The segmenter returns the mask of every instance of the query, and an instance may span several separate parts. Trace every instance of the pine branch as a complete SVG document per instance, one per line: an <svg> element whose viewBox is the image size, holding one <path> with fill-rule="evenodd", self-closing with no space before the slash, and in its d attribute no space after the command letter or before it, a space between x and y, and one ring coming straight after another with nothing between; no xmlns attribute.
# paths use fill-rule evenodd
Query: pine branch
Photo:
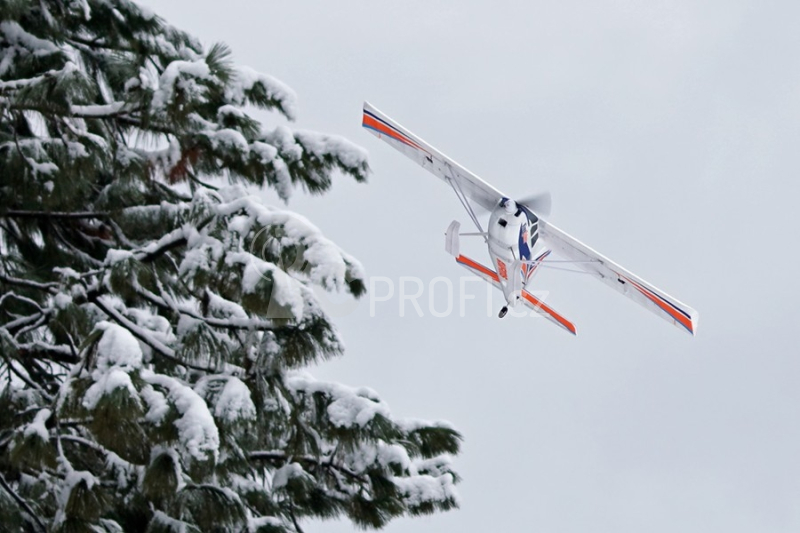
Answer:
<svg viewBox="0 0 800 533"><path fill-rule="evenodd" d="M17 278L0 273L0 281L13 285L17 285L23 287L46 291L52 294L57 293L58 284L54 282L46 283L41 283Z"/></svg>
<svg viewBox="0 0 800 533"><path fill-rule="evenodd" d="M289 507L289 514L294 526L297 533L304 533L298 522L294 512L294 507L290 502Z"/></svg>
<svg viewBox="0 0 800 533"><path fill-rule="evenodd" d="M59 427L69 427L82 428L93 423L94 419L90 417L91 418L75 419L62 419L58 421Z"/></svg>
<svg viewBox="0 0 800 533"><path fill-rule="evenodd" d="M125 246L131 248L135 248L136 244L129 240L122 229L113 219L110 218L105 221L107 222L117 240Z"/></svg>
<svg viewBox="0 0 800 533"><path fill-rule="evenodd" d="M192 198L191 196L184 195L179 192L174 190L167 185L158 181L154 181L153 183L162 193L166 195L172 199L176 199L186 203L191 202Z"/></svg>
<svg viewBox="0 0 800 533"><path fill-rule="evenodd" d="M61 345L51 345L38 340L31 343L21 344L16 347L22 356L48 360L56 363L69 364L75 364L80 361L80 357L69 347Z"/></svg>
<svg viewBox="0 0 800 533"><path fill-rule="evenodd" d="M18 495L9 485L2 474L0 474L0 485L33 520L36 524L38 528L42 533L46 533L47 529L38 516L23 498Z"/></svg>
<svg viewBox="0 0 800 533"><path fill-rule="evenodd" d="M254 451L248 455L250 459L272 461L281 461L285 463L290 461L301 462L320 468L331 468L343 473L349 477L362 483L369 483L369 479L343 466L336 464L331 461L323 462L319 459L311 456L307 456L289 455L285 453L276 451Z"/></svg>
<svg viewBox="0 0 800 533"><path fill-rule="evenodd" d="M100 444L82 437L68 434L59 434L50 438L55 439L57 438L63 441L72 442L94 450L106 456L106 457L113 456L114 460L123 464L132 469L140 468L143 465L138 465L127 461L114 452L107 449Z"/></svg>
<svg viewBox="0 0 800 533"><path fill-rule="evenodd" d="M15 375L22 381L32 388L36 390L48 401L52 401L53 397L48 393L38 384L25 374L19 371L14 364L16 362L20 364L16 359L11 359L4 351L0 351L0 355L3 359L8 370ZM13 338L9 339L8 333L4 328L0 328L0 335L5 336L7 341L11 341L12 345L16 343Z"/></svg>
<svg viewBox="0 0 800 533"><path fill-rule="evenodd" d="M133 127L143 131L160 133L166 135L173 135L175 130L165 126L160 126L150 122L145 126L142 121L134 117L127 115L120 115L115 117L115 121L126 126Z"/></svg>
<svg viewBox="0 0 800 533"><path fill-rule="evenodd" d="M34 111L51 118L59 117L66 118L121 120L129 121L133 125L138 125L142 123L133 117L125 117L130 113L143 112L145 108L128 108L128 102L114 102L110 104L78 105L72 105L68 113L63 113L45 105L35 105L28 103L21 104L11 98L0 96L0 106L15 111ZM145 130L160 131L149 126L140 128ZM172 130L163 127L164 132Z"/></svg>
<svg viewBox="0 0 800 533"><path fill-rule="evenodd" d="M31 332L41 327L47 322L48 316L52 314L49 309L39 311L39 317L33 322L21 327L15 332L14 336L15 338L25 334L26 333Z"/></svg>
<svg viewBox="0 0 800 533"><path fill-rule="evenodd" d="M185 237L180 238L163 244L163 245L152 251L144 252L137 257L141 262L146 263L153 262L171 250L186 245L187 241Z"/></svg>
<svg viewBox="0 0 800 533"><path fill-rule="evenodd" d="M76 35L72 35L64 40L74 46L75 46L84 50L94 52L98 50L104 50L113 53L125 52L134 53L136 52L132 48L123 46L120 44L116 44L113 46L99 42L100 36L90 41L82 38Z"/></svg>
<svg viewBox="0 0 800 533"><path fill-rule="evenodd" d="M152 348L154 352L166 359L183 366L196 370L212 373L218 373L216 369L195 365L184 361L178 358L173 350L149 335L146 329L142 328L131 321L110 306L104 304L101 300L102 296L93 295L88 298L113 320L130 331L132 335Z"/></svg>
<svg viewBox="0 0 800 533"><path fill-rule="evenodd" d="M72 116L80 118L103 119L115 118L131 112L141 111L144 108L131 109L128 103L118 101L108 104L78 105L72 105L70 109Z"/></svg>
<svg viewBox="0 0 800 533"><path fill-rule="evenodd" d="M171 250L185 245L187 241L182 228L178 228L163 237L157 242L147 246L145 250L140 250L135 254L138 260L145 263L154 261Z"/></svg>
<svg viewBox="0 0 800 533"><path fill-rule="evenodd" d="M247 318L247 319L234 317L227 319L221 319L202 315L185 306L178 305L173 302L169 302L164 298L159 296L144 288L134 279L132 283L135 292L144 299L154 305L164 310L175 312L203 322L210 326L231 331L273 331L276 329L275 324L263 320Z"/></svg>
<svg viewBox="0 0 800 533"><path fill-rule="evenodd" d="M52 218L75 219L100 218L108 218L112 214L104 212L64 212L42 211L7 210L0 213L0 217L5 218L39 218L48 219Z"/></svg>
<svg viewBox="0 0 800 533"><path fill-rule="evenodd" d="M19 295L14 292L9 292L0 296L0 307L7 298L11 299L12 298L24 303L31 305L36 308L40 312L44 311L43 310L39 303L31 299L24 296Z"/></svg>
<svg viewBox="0 0 800 533"><path fill-rule="evenodd" d="M0 331L5 331L13 337L17 336L27 328L34 324L34 325L43 318L50 316L52 312L51 308L28 316L18 318L0 327ZM38 326L34 326L35 330Z"/></svg>
<svg viewBox="0 0 800 533"><path fill-rule="evenodd" d="M62 228L58 226L54 226L53 228L56 238L68 249L75 253L79 257L81 257L84 261L97 267L102 267L103 262L93 257L73 244L68 237L64 235ZM82 238L86 242L92 242L86 235L79 231L74 232L74 234ZM106 244L106 242L101 240L101 244Z"/></svg>
<svg viewBox="0 0 800 533"><path fill-rule="evenodd" d="M136 252L138 260L145 263L154 261L168 252L173 249L186 245L187 241L182 228L179 228L161 238L158 242L147 246L146 249ZM214 220L215 216L212 215L198 223L195 228L198 232Z"/></svg>

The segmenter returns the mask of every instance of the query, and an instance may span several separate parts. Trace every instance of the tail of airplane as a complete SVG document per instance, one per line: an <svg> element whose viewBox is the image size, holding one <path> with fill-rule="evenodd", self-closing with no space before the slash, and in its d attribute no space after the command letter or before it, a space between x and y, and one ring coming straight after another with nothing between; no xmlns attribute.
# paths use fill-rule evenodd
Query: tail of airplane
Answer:
<svg viewBox="0 0 800 533"><path fill-rule="evenodd" d="M573 335L577 335L577 331L575 325L536 297L532 294L525 290L522 290L523 301L526 305L547 318L552 322L566 330Z"/></svg>
<svg viewBox="0 0 800 533"><path fill-rule="evenodd" d="M573 335L577 335L576 326L542 301L526 290L521 290L522 302L529 308L535 311L560 327L564 329ZM496 272L466 256L460 253L456 258L457 263L469 270L497 288L501 289L499 277Z"/></svg>
<svg viewBox="0 0 800 533"><path fill-rule="evenodd" d="M473 273L484 279L486 281L500 288L499 283L499 278L496 272L481 264L463 255L457 255L456 261Z"/></svg>

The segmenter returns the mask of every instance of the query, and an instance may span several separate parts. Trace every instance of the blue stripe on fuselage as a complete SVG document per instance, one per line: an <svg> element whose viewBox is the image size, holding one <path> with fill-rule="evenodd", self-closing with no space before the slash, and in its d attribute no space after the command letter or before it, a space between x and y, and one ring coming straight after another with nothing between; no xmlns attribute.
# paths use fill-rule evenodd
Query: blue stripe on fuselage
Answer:
<svg viewBox="0 0 800 533"><path fill-rule="evenodd" d="M525 219L520 227L519 238L519 252L521 260L530 260L531 255L531 251L528 243L530 239L528 234L529 226L529 220L526 210L523 210L523 214L525 215Z"/></svg>

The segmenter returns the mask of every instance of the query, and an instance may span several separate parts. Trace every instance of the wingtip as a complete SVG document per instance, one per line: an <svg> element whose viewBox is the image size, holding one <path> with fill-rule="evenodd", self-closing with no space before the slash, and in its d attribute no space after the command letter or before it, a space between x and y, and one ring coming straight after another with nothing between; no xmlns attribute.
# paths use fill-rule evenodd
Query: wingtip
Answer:
<svg viewBox="0 0 800 533"><path fill-rule="evenodd" d="M697 336L697 331L699 320L699 315L697 311L684 305L684 309L686 309L686 317L689 319L686 321L675 321L675 325L686 331L693 337Z"/></svg>
<svg viewBox="0 0 800 533"><path fill-rule="evenodd" d="M572 335L572 336L577 337L578 333L577 331L577 327L572 322L566 321L566 324L563 325L563 329L564 329Z"/></svg>
<svg viewBox="0 0 800 533"><path fill-rule="evenodd" d="M692 314L691 324L692 328L691 330L691 334L694 338L697 334L697 329L699 320L699 316L696 312Z"/></svg>
<svg viewBox="0 0 800 533"><path fill-rule="evenodd" d="M375 106L372 105L368 100L364 100L362 109L364 110L362 111L368 111L374 113L376 110Z"/></svg>
<svg viewBox="0 0 800 533"><path fill-rule="evenodd" d="M369 130L368 126L367 125L367 112L371 111L372 107L369 103L369 102L365 100L363 105L362 112L362 127Z"/></svg>

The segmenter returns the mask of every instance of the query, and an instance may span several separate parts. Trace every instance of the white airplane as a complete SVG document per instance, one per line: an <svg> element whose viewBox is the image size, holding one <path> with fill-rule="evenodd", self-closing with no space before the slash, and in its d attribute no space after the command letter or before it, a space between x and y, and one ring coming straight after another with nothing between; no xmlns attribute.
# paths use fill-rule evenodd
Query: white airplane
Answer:
<svg viewBox="0 0 800 533"><path fill-rule="evenodd" d="M522 303L574 335L578 333L575 325L527 290L532 278L539 268L549 263L572 264L694 336L697 327L698 312L668 295L551 224L540 216L549 210L549 195L515 201L446 156L366 102L364 103L362 126L449 184L453 189L478 229L477 233L459 233L460 224L453 220L446 233L446 250L453 255L458 263L504 292L506 303L498 314L502 318L510 308ZM488 246L489 255L496 270L491 269L459 253L459 235L483 237ZM487 229L483 229L474 209L473 204L491 212ZM559 262L548 258L552 250L565 259Z"/></svg>

